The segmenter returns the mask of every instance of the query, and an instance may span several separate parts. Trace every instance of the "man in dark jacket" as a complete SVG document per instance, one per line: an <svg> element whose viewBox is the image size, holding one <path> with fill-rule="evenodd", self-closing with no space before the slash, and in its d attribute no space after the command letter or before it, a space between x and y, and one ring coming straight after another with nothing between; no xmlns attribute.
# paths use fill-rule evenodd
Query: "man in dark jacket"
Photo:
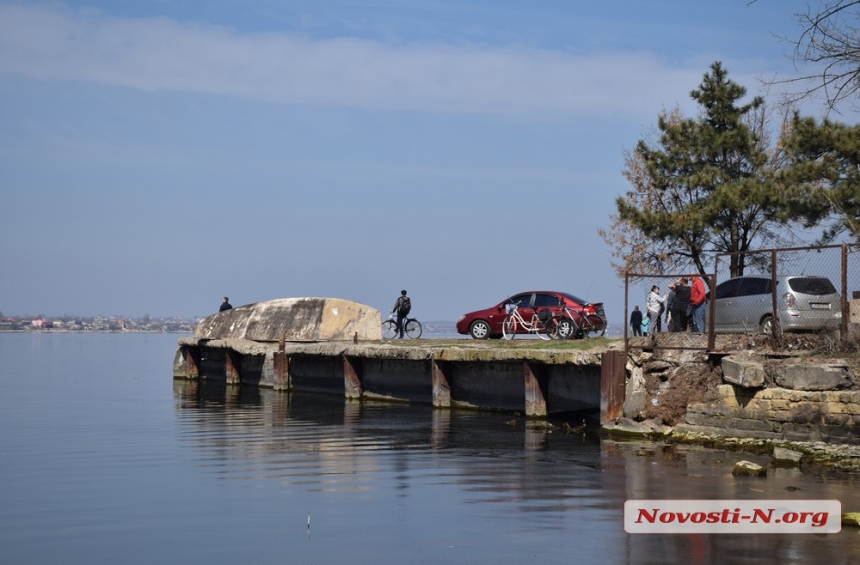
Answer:
<svg viewBox="0 0 860 565"><path fill-rule="evenodd" d="M631 314L630 319L630 325L632 329L634 336L642 336L642 321L643 317L638 305L637 304Z"/></svg>
<svg viewBox="0 0 860 565"><path fill-rule="evenodd" d="M670 332L681 332L687 330L687 322L688 310L690 305L691 289L687 284L689 279L683 277L668 286L674 291L674 298L671 308L671 323Z"/></svg>
<svg viewBox="0 0 860 565"><path fill-rule="evenodd" d="M218 312L222 312L226 310L232 309L232 305L229 303L229 299L225 296L223 299L223 303L221 305Z"/></svg>
<svg viewBox="0 0 860 565"><path fill-rule="evenodd" d="M401 294L397 299L391 312L397 314L396 322L399 339L404 337L404 327L403 322L407 315L411 309L411 301L407 296L407 291L402 289Z"/></svg>

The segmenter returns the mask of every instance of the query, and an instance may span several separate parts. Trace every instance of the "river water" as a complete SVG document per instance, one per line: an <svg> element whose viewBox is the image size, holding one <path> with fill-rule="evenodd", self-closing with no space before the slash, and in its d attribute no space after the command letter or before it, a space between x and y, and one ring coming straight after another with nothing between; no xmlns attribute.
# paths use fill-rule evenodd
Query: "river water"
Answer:
<svg viewBox="0 0 860 565"><path fill-rule="evenodd" d="M731 467L740 458L767 463L765 458L721 451L602 440L595 435L534 430L512 415L345 401L341 398L172 381L171 365L178 334L8 334L0 334L0 563L243 564L475 564L522 563L657 564L860 563L860 530L845 528L838 534L630 535L623 529L623 504L626 499L838 499L846 512L860 510L859 478L770 468L767 479L732 478Z"/></svg>

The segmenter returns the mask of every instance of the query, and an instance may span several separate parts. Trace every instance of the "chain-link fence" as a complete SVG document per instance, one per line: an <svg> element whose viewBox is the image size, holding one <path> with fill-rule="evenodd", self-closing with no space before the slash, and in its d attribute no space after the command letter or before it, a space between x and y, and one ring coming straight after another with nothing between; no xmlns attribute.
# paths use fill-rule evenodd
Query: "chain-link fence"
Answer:
<svg viewBox="0 0 860 565"><path fill-rule="evenodd" d="M733 350L750 345L752 340L730 339L726 336L749 336L767 340L772 348L778 350L784 348L786 335L820 335L844 348L848 345L849 299L856 293L860 296L860 255L857 247L846 245L789 248L718 254L714 259L714 272L704 277L696 274L659 276L628 273L625 282L625 311L628 321L624 336L627 348L661 348L714 350ZM697 308L692 286L696 276L703 282L707 300Z"/></svg>

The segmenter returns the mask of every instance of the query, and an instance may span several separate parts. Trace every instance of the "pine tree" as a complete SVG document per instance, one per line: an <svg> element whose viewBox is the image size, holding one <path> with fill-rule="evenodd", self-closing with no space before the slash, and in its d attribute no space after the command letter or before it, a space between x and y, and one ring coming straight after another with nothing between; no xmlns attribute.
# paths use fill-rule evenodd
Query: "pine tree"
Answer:
<svg viewBox="0 0 860 565"><path fill-rule="evenodd" d="M756 97L746 105L739 102L747 94L744 87L728 79L728 74L719 62L714 62L699 87L689 94L701 108L697 119L685 118L678 110L658 116L656 140L640 140L634 151L627 155L625 174L632 186L625 197L617 197L612 231L601 233L619 258L637 250L629 246L632 240L639 244L640 258L631 257L615 267L620 271L645 265L648 270L640 273L680 272L688 268L704 275L712 253L752 250L766 244L778 244L792 237L786 229L788 203L775 179L774 164L779 155L768 147L763 99ZM746 264L745 255L730 255L731 276L742 275Z"/></svg>
<svg viewBox="0 0 860 565"><path fill-rule="evenodd" d="M794 214L805 217L808 226L830 221L822 236L822 243L827 243L844 233L850 234L856 241L860 241L860 125L850 126L825 119L819 124L812 118L803 118L795 114L789 133L783 140L790 163L781 174L783 182L794 194Z"/></svg>

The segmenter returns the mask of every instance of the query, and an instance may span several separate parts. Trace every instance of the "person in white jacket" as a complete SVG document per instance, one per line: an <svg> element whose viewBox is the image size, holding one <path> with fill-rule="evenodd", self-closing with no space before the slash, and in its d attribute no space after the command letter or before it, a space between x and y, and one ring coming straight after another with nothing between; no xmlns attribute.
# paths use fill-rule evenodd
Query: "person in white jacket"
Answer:
<svg viewBox="0 0 860 565"><path fill-rule="evenodd" d="M646 302L647 315L649 319L649 333L657 333L661 328L660 319L661 307L665 301L668 294L660 297L658 285L654 285L647 297Z"/></svg>

